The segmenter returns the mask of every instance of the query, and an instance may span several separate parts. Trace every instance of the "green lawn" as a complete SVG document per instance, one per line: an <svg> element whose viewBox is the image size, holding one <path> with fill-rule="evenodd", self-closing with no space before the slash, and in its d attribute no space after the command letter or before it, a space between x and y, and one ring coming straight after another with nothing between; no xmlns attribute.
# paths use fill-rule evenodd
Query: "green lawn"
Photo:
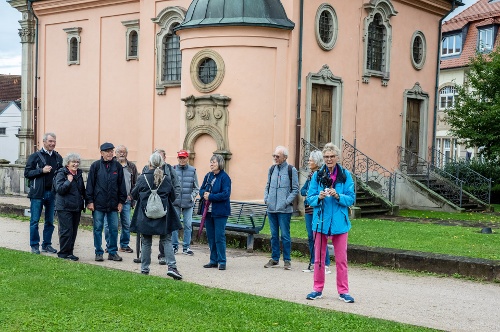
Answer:
<svg viewBox="0 0 500 332"><path fill-rule="evenodd" d="M500 223L500 213L493 213L471 212L466 212L462 213L458 212L452 212L430 211L408 210L401 210L399 216L426 219L456 220L476 222L479 222L487 224L490 223ZM499 211L498 208L494 210Z"/></svg>
<svg viewBox="0 0 500 332"><path fill-rule="evenodd" d="M485 259L500 260L500 234L495 230L493 234L481 234L479 227L447 226L429 223L400 222L376 219L356 219L351 221L353 227L349 233L349 244L429 252L460 256ZM292 218L291 229L292 238L308 238L303 217ZM270 234L269 226L267 222L261 234ZM478 215L474 218L483 218Z"/></svg>
<svg viewBox="0 0 500 332"><path fill-rule="evenodd" d="M432 331L423 328L324 309L246 294L210 288L194 284L158 277L105 268L98 266L77 263L0 248L0 332L19 331L135 331L333 331Z"/></svg>

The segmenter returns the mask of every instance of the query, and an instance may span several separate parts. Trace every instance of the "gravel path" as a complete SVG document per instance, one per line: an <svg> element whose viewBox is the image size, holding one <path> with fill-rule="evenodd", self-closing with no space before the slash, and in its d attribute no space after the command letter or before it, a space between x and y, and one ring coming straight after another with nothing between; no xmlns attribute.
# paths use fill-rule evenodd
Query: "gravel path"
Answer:
<svg viewBox="0 0 500 332"><path fill-rule="evenodd" d="M481 283L449 278L441 278L429 276L418 276L371 268L351 267L349 271L351 294L357 301L353 304L347 304L338 300L335 285L335 272L328 276L323 299L309 301L304 298L312 288L312 274L300 272L306 264L292 260L292 271L287 271L282 268L262 268L270 256L260 253L250 253L237 249L227 249L228 264L226 272L215 269L205 269L201 266L208 262L209 252L205 244L191 246L196 255L192 257L180 254L176 256L179 271L184 275L184 281L212 287L236 291L308 305L422 326L451 331L500 331L500 285L492 283ZM132 263L137 254L120 254L125 259L121 262L106 261L99 263L94 261L93 237L91 231L80 230L77 239L75 254L80 257L79 263L95 264L139 273L140 264ZM29 251L29 223L12 219L0 217L0 247L25 251ZM154 258L150 274L166 277L166 268L157 264ZM59 248L56 229L53 236L54 247ZM157 239L154 239L153 258L157 256ZM135 237L131 237L131 247L135 247Z"/></svg>

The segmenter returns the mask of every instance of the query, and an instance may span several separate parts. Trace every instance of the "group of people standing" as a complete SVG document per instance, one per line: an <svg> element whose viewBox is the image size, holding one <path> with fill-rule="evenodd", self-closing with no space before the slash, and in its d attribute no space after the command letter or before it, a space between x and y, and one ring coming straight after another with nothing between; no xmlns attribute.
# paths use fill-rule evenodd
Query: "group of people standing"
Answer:
<svg viewBox="0 0 500 332"><path fill-rule="evenodd" d="M53 133L46 133L43 137L43 147L28 158L24 174L29 183L30 213L30 245L32 254L40 254L40 237L38 227L43 207L45 210L45 218L41 248L43 252L56 254L61 258L75 261L79 259L74 253L74 246L82 211L87 209L92 212L95 255L95 261L104 261L104 252L108 253L108 260L119 261L123 259L117 252L134 253L129 244L131 230L141 235L141 250L140 260L142 273L149 274L152 235L161 235L159 261L160 265L168 265L167 275L181 280L181 274L177 271L174 253L179 245L177 231L184 228L183 253L191 256L195 254L190 248L192 225L192 213L195 199L199 191L195 167L188 165L187 159L189 155L184 149L178 152L179 164L173 167L165 162L165 150L158 149L150 156L148 164L140 176L135 165L127 160L128 150L122 144L115 149L113 143L105 143L100 146L101 158L91 164L85 185L80 164L81 160L78 154L70 153L63 159L55 150L57 136ZM156 190L164 201L164 205L169 212L164 218L154 221L154 227L147 227L149 221L136 207L133 218L130 217L131 209L136 205L142 208L151 193L151 189ZM58 252L52 245L55 211L58 217L60 248ZM160 170L166 179L159 187ZM106 246L102 249L102 235L104 229ZM118 248L118 223L122 225ZM155 188L146 189L146 179ZM183 219L181 224L180 218L181 214Z"/></svg>
<svg viewBox="0 0 500 332"><path fill-rule="evenodd" d="M30 216L30 244L32 253L39 254L40 239L38 225L43 207L45 207L45 219L41 251L57 254L61 258L77 261L78 257L74 255L74 246L81 214L86 209L92 210L95 254L95 261L104 261L104 252L108 252L108 260L121 261L122 257L117 252L133 253L133 249L129 246L130 232L136 232L141 241L140 257L136 261L141 263L141 273L150 274L152 235L160 235L159 263L167 266L167 274L175 279L183 279L176 266L175 254L179 251L178 230L184 229L182 252L190 256L195 255L190 247L192 232L192 219L194 203L198 193L202 199L202 216L210 251L210 261L202 267L226 270L226 244L225 227L230 213L231 179L225 171L225 159L220 155L214 154L210 160L210 169L199 188L195 168L188 164L189 153L184 150L178 152L178 165L172 166L165 162L166 153L163 149L155 150L139 176L136 166L127 160L128 149L120 144L115 151L113 143L105 143L100 146L101 158L91 164L85 187L79 154L69 153L64 160L55 150L56 134L47 132L43 137L43 147L28 158L24 177L29 180ZM339 148L328 142L322 152L313 151L309 159L310 173L300 193L305 197L305 215L311 259L307 270L314 273L313 291L305 297L310 300L321 298L330 259L327 247L328 240L332 241L335 254L339 299L349 303L355 301L349 293L347 269L347 235L351 226L347 209L355 202L354 184L350 172L339 165ZM298 171L287 163L288 151L284 146L277 146L273 155L274 163L269 169L264 195L264 201L268 208L268 217L271 233L271 259L265 264L264 268L279 267L280 254L280 239L283 250L284 269L291 270L291 246L290 225L294 201L299 191ZM166 213L163 217L151 219L145 213L148 200L153 192L159 196ZM54 249L51 242L54 229L54 210L58 215L60 251ZM120 247L118 249L118 221L121 225ZM106 249L102 249L102 234L105 229ZM131 208L135 206L134 215L130 217Z"/></svg>

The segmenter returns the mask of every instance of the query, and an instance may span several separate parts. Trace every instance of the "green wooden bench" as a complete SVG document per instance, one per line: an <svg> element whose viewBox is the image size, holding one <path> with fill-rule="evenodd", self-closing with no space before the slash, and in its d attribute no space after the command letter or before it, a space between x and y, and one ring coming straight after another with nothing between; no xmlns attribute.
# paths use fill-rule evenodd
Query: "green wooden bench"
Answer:
<svg viewBox="0 0 500 332"><path fill-rule="evenodd" d="M264 227L267 216L267 206L263 204L246 202L230 201L231 214L228 218L225 229L229 231L239 232L247 234L247 251L252 253L254 244L254 235L259 233ZM200 222L201 216L199 215L193 214L193 220L192 225L198 227L200 226ZM197 199L193 210L194 214L198 209L199 199Z"/></svg>

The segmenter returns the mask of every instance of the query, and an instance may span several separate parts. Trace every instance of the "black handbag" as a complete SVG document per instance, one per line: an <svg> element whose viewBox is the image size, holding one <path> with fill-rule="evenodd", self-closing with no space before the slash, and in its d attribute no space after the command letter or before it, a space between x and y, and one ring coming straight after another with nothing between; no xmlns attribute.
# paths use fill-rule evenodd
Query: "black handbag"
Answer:
<svg viewBox="0 0 500 332"><path fill-rule="evenodd" d="M197 211L197 215L202 215L203 213L203 211L205 203L205 199L202 197L201 197L198 203Z"/></svg>

